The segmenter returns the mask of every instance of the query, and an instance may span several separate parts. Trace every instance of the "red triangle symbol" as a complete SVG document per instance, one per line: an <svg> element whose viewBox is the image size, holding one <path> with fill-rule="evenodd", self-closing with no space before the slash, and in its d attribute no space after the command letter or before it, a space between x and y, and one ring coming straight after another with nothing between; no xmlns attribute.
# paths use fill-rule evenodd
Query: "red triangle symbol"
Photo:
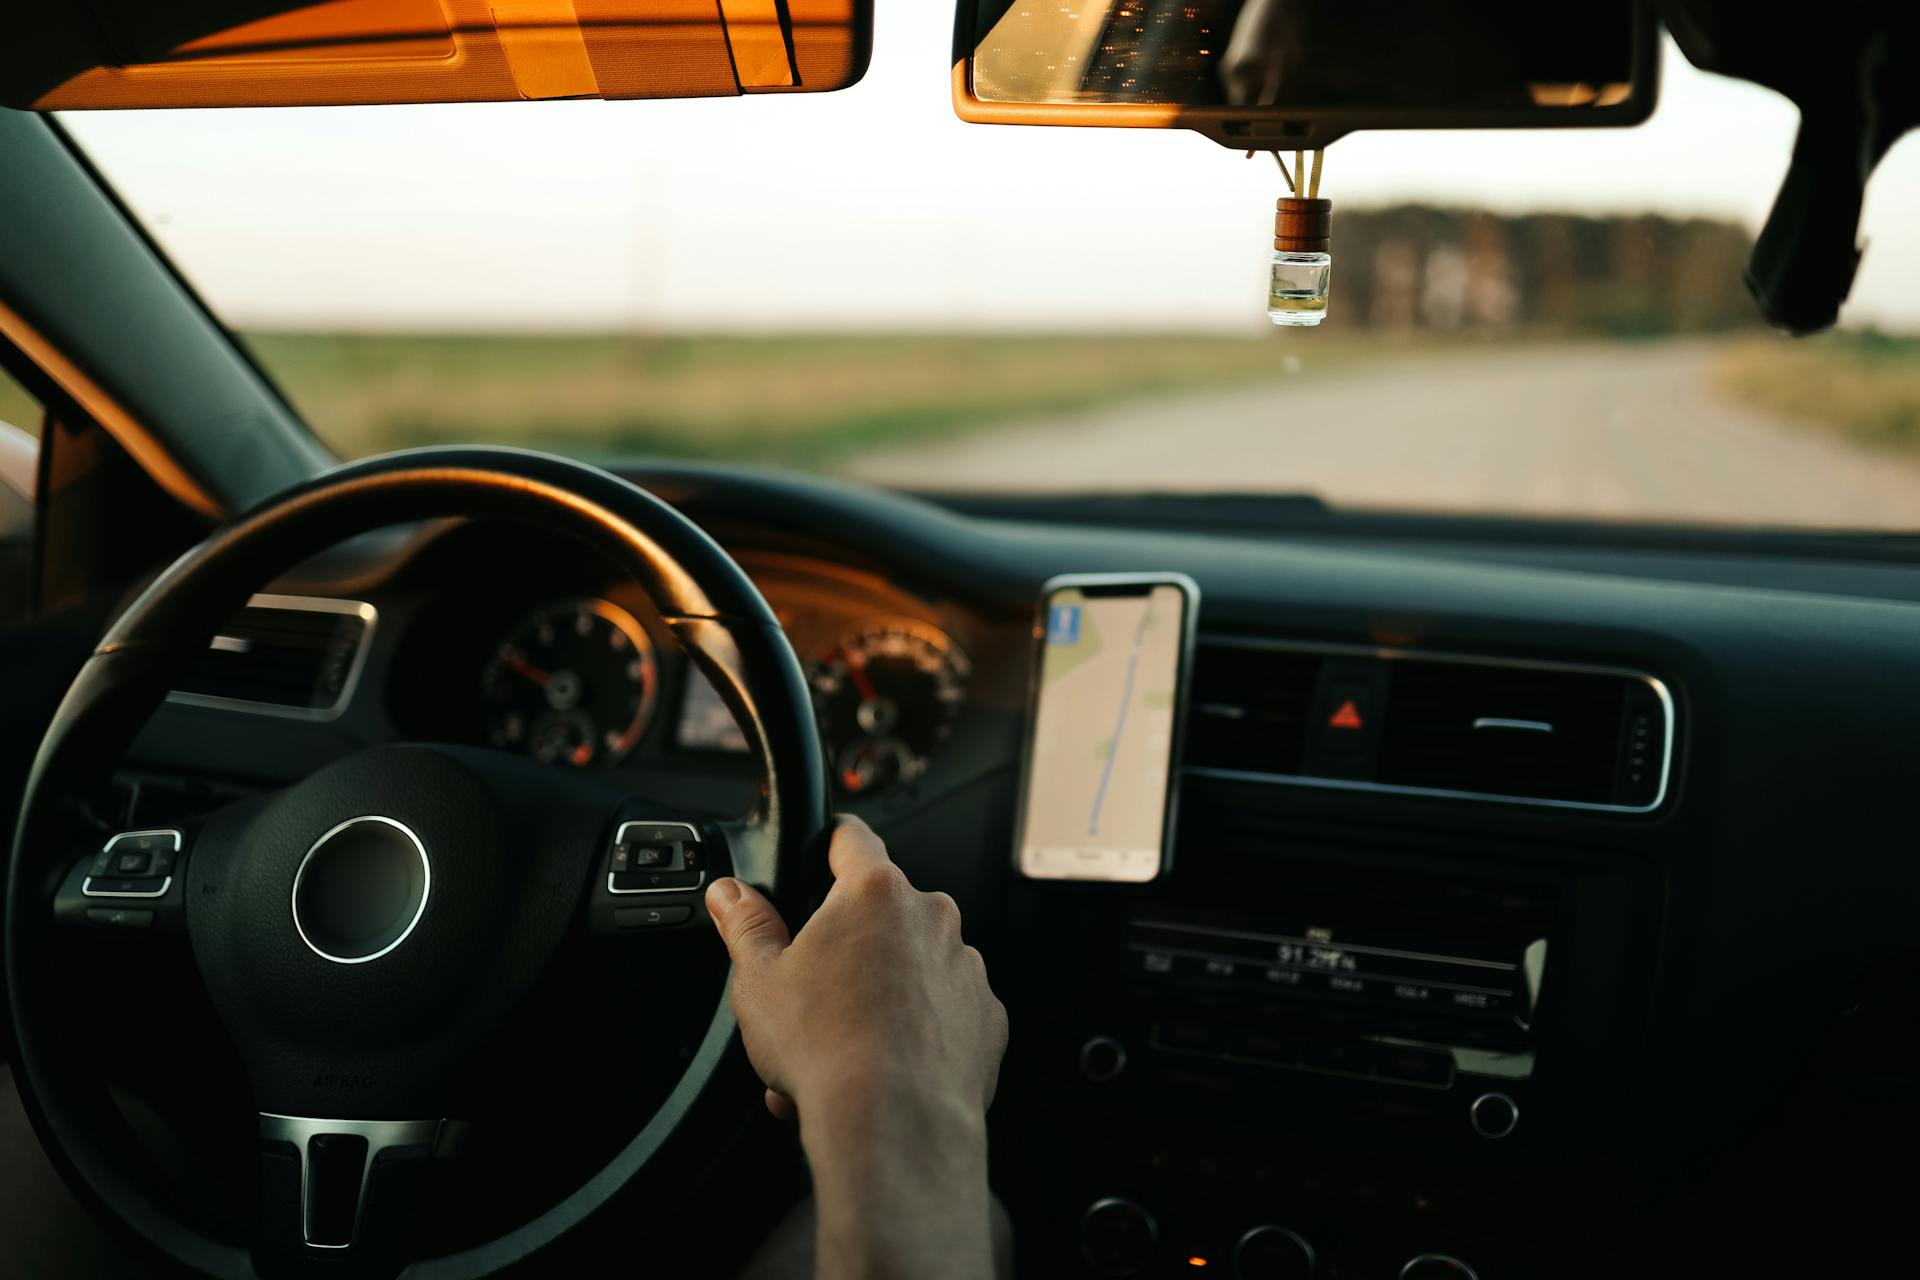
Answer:
<svg viewBox="0 0 1920 1280"><path fill-rule="evenodd" d="M1346 730L1361 730L1365 725L1354 700L1350 699L1344 701L1328 722L1329 727Z"/></svg>

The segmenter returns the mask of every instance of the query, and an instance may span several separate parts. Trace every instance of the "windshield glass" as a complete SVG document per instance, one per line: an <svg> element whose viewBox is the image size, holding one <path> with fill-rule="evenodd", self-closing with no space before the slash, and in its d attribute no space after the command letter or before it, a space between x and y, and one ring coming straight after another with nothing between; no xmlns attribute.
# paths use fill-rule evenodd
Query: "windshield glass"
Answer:
<svg viewBox="0 0 1920 1280"><path fill-rule="evenodd" d="M1324 326L1276 330L1265 315L1279 168L1178 131L987 128L954 119L945 71L951 15L929 4L888 7L868 79L844 94L745 100L77 114L63 121L223 318L240 332L320 436L343 456L451 440L517 443L595 457L688 456L804 468L919 489L1229 491L1316 495L1337 506L1908 530L1920 522L1920 300L1920 141L1896 147L1873 182L1863 233L1868 249L1839 333L1799 342L1762 330L1740 282L1746 252L1785 169L1798 113L1770 91L1696 72L1669 47L1659 110L1638 130L1359 134L1328 149L1321 193L1334 199L1332 294Z"/></svg>

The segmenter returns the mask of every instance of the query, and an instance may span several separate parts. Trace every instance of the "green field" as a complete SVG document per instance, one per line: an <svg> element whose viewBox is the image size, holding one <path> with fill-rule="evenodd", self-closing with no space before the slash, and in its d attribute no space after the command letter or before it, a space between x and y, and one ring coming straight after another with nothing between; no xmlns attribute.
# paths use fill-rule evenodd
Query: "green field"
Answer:
<svg viewBox="0 0 1920 1280"><path fill-rule="evenodd" d="M4 371L0 371L0 420L37 436L40 426L40 410L35 403Z"/></svg>
<svg viewBox="0 0 1920 1280"><path fill-rule="evenodd" d="M1732 399L1792 421L1830 430L1864 446L1920 455L1920 338L1891 336L1869 331L1835 333L1789 343L1773 336L1731 343L1716 362L1717 389Z"/></svg>
<svg viewBox="0 0 1920 1280"><path fill-rule="evenodd" d="M1086 408L1151 392L1205 388L1297 376L1347 364L1363 354L1398 348L1391 339L1329 335L854 335L813 337L544 335L446 336L253 333L246 338L323 440L349 457L411 445L453 442L522 443L589 456L650 454L822 467L861 447L958 433L1031 414Z"/></svg>

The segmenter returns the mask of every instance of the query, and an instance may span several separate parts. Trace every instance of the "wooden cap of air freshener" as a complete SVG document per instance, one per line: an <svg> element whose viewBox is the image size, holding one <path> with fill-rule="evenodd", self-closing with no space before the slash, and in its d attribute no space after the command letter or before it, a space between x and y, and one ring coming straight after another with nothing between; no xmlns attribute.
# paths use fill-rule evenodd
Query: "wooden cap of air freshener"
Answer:
<svg viewBox="0 0 1920 1280"><path fill-rule="evenodd" d="M1325 199L1311 199L1283 197L1276 201L1276 213L1274 247L1276 251L1299 253L1325 253L1330 251L1332 201Z"/></svg>

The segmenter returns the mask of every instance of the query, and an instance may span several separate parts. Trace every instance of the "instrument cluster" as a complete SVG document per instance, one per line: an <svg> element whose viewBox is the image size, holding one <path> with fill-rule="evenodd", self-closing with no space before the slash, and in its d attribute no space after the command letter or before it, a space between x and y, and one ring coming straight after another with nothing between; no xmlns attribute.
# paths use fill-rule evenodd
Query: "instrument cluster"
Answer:
<svg viewBox="0 0 1920 1280"><path fill-rule="evenodd" d="M743 756L747 742L715 690L672 644L663 628L644 624L645 606L582 594L544 601L504 628L486 650L477 688L487 743L565 768L618 765L638 751ZM930 768L968 702L973 662L949 630L897 599L864 599L841 584L794 581L763 584L805 668L830 774L840 795L859 798L919 779Z"/></svg>

